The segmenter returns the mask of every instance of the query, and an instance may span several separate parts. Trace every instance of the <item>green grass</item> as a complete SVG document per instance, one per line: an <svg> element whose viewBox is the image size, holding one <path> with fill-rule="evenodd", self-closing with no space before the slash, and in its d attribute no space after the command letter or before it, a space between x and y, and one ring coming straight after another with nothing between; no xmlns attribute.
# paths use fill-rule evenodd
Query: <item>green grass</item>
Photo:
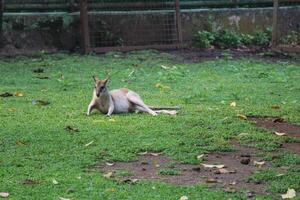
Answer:
<svg viewBox="0 0 300 200"><path fill-rule="evenodd" d="M257 127L251 122L239 119L236 114L278 116L300 125L300 66L286 62L270 63L248 59L237 60L221 59L192 64L181 63L168 54L151 51L140 51L127 54L111 53L101 56L86 56L61 54L40 56L35 58L21 58L0 60L0 92L22 92L23 97L0 98L0 192L10 192L10 199L57 199L61 197L76 199L167 199L173 200L185 195L192 199L246 199L246 195L242 193L229 194L216 189L209 189L205 185L179 186L156 182L141 181L134 185L120 184L103 177L100 172L89 172L88 168L100 160L113 161L128 161L136 159L139 152L149 151L161 152L177 161L188 163L198 163L196 155L216 151L230 151L233 147L227 142L231 139L236 139L245 144L254 144L264 152L276 150L279 142L288 141L285 137L277 137L269 132ZM154 117L147 114L129 114L113 115L112 120L95 112L89 117L85 116L87 106L92 96L93 83L91 77L94 73L100 77L110 76L110 88L127 87L139 93L148 105L179 105L183 107L176 117L161 115ZM297 183L291 178L273 179L271 187L276 188L282 185L293 186ZM49 80L37 79L32 70L41 67L45 69L45 76L51 76ZM288 177L299 176L296 164L292 162ZM34 179L39 184L31 185L21 184L24 179ZM45 106L35 104L36 100L46 101L51 103ZM281 158L277 162L287 162L296 155ZM73 127L79 131L67 131L66 126ZM237 103L236 107L228 106L233 100ZM277 110L270 108L274 104L281 106ZM245 132L250 134L241 137L237 135ZM54 178L59 184L52 184ZM161 65L169 68L164 70ZM274 192L281 191L274 188ZM88 146L84 145L94 141ZM68 192L71 187L73 192ZM64 80L60 79L63 74Z"/></svg>

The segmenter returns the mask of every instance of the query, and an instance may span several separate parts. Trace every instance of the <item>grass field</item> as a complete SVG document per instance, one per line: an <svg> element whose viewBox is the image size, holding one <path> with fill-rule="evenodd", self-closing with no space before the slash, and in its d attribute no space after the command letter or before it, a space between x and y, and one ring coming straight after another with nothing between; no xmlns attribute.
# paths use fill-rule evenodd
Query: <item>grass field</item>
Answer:
<svg viewBox="0 0 300 200"><path fill-rule="evenodd" d="M253 122L240 119L237 115L279 116L295 124L300 124L300 65L287 62L272 63L248 59L221 59L191 64L182 63L169 54L152 51L139 51L126 54L110 53L103 56L87 56L60 54L39 56L35 58L0 59L0 92L19 93L19 96L0 98L0 192L9 192L9 199L58 199L62 197L72 199L110 199L173 200L185 195L192 199L247 199L245 192L226 193L220 189L209 188L204 184L189 186L172 185L160 182L140 181L136 185L119 184L110 179L104 178L100 172L87 170L100 160L113 161L130 161L136 159L139 152L150 151L161 152L175 160L187 163L199 163L197 155L217 151L232 151L229 140L235 140L245 145L252 145L261 150L263 155L273 164L270 169L261 171L249 178L251 180L262 180L267 182L270 195L257 197L268 199L278 198L289 188L293 188L300 193L300 156L289 152L275 158L269 157L270 152L277 150L280 142L292 142L296 140L286 137L279 137L261 128L255 126ZM145 114L126 114L114 115L109 118L94 111L90 117L85 116L88 103L91 99L93 87L92 74L102 78L109 74L111 88L127 87L139 93L148 105L178 105L182 107L177 116L160 115L156 117ZM288 166L288 171L284 176L276 177L276 170L283 166ZM38 68L42 68L46 71L40 75L32 71ZM45 105L37 100L48 101L50 105ZM251 133L240 138L239 133ZM235 107L230 106L230 102L237 102ZM66 130L68 126L76 130ZM280 109L271 109L276 105Z"/></svg>

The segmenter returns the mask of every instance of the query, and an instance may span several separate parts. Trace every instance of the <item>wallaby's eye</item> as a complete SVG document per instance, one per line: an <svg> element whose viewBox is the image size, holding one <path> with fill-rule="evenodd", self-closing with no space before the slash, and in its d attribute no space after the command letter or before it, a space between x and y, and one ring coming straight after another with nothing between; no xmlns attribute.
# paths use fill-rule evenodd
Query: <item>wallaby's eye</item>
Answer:
<svg viewBox="0 0 300 200"><path fill-rule="evenodd" d="M100 88L101 92L104 88L104 86L101 86Z"/></svg>

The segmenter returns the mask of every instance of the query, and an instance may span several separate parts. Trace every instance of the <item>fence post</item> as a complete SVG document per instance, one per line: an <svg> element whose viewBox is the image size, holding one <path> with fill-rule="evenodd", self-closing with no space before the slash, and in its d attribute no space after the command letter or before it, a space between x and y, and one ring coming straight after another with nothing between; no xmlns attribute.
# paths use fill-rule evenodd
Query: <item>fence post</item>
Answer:
<svg viewBox="0 0 300 200"><path fill-rule="evenodd" d="M80 19L81 33L82 43L84 51L84 53L88 53L90 50L90 41L89 28L88 21L87 4L87 0L80 0Z"/></svg>
<svg viewBox="0 0 300 200"><path fill-rule="evenodd" d="M274 0L273 3L273 15L272 32L272 42L271 44L272 48L276 48L276 47L278 43L278 14L279 0Z"/></svg>
<svg viewBox="0 0 300 200"><path fill-rule="evenodd" d="M2 25L3 23L3 19L4 5L4 0L0 0L0 47L2 46L4 41L2 40L4 40L3 35Z"/></svg>
<svg viewBox="0 0 300 200"><path fill-rule="evenodd" d="M176 20L177 32L179 44L178 48L181 48L183 40L182 35L181 19L180 4L180 0L175 0L175 4Z"/></svg>

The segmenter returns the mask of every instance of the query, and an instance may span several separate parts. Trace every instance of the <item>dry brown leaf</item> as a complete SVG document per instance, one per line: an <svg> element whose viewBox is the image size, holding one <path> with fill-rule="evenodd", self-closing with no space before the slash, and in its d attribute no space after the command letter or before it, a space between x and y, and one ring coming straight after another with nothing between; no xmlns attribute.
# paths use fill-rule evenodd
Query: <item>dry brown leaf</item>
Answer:
<svg viewBox="0 0 300 200"><path fill-rule="evenodd" d="M217 165L205 164L201 164L206 168L215 168L220 169L225 167L225 165L220 164L222 165Z"/></svg>
<svg viewBox="0 0 300 200"><path fill-rule="evenodd" d="M92 144L93 143L95 142L93 141L90 142L84 145L86 147Z"/></svg>
<svg viewBox="0 0 300 200"><path fill-rule="evenodd" d="M263 167L261 166L265 165L265 161L254 161L254 165L259 167Z"/></svg>
<svg viewBox="0 0 300 200"><path fill-rule="evenodd" d="M279 132L276 132L276 130L274 133L279 136L283 136L287 134L282 132L283 133Z"/></svg>
<svg viewBox="0 0 300 200"><path fill-rule="evenodd" d="M22 97L24 95L20 92L17 92L16 91L15 96Z"/></svg>
<svg viewBox="0 0 300 200"><path fill-rule="evenodd" d="M280 107L281 106L274 104L276 105L272 105L271 108L274 109L279 109Z"/></svg>
<svg viewBox="0 0 300 200"><path fill-rule="evenodd" d="M25 145L25 142L21 141L16 141L16 144L19 145Z"/></svg>
<svg viewBox="0 0 300 200"><path fill-rule="evenodd" d="M218 181L216 179L212 178L208 178L206 181L206 183L217 183Z"/></svg>
<svg viewBox="0 0 300 200"><path fill-rule="evenodd" d="M179 200L188 200L188 197L186 196L181 196Z"/></svg>
<svg viewBox="0 0 300 200"><path fill-rule="evenodd" d="M159 167L160 166L157 161L158 160L152 160L152 166L155 167Z"/></svg>
<svg viewBox="0 0 300 200"><path fill-rule="evenodd" d="M109 172L104 174L103 173L103 177L108 178L112 177L113 173L114 172Z"/></svg>
<svg viewBox="0 0 300 200"><path fill-rule="evenodd" d="M243 120L246 120L247 118L247 116L242 114L237 114L237 118L238 117Z"/></svg>
<svg viewBox="0 0 300 200"><path fill-rule="evenodd" d="M0 192L0 197L3 198L7 198L9 195L9 193L5 192Z"/></svg>
<svg viewBox="0 0 300 200"><path fill-rule="evenodd" d="M231 102L230 105L232 107L236 107L236 102Z"/></svg>
<svg viewBox="0 0 300 200"><path fill-rule="evenodd" d="M202 160L204 156L204 154L200 154L202 155L198 155L197 158L198 160Z"/></svg>
<svg viewBox="0 0 300 200"><path fill-rule="evenodd" d="M293 189L291 189L289 188L286 194L281 195L282 199L291 199L295 197L296 195L296 191Z"/></svg>

